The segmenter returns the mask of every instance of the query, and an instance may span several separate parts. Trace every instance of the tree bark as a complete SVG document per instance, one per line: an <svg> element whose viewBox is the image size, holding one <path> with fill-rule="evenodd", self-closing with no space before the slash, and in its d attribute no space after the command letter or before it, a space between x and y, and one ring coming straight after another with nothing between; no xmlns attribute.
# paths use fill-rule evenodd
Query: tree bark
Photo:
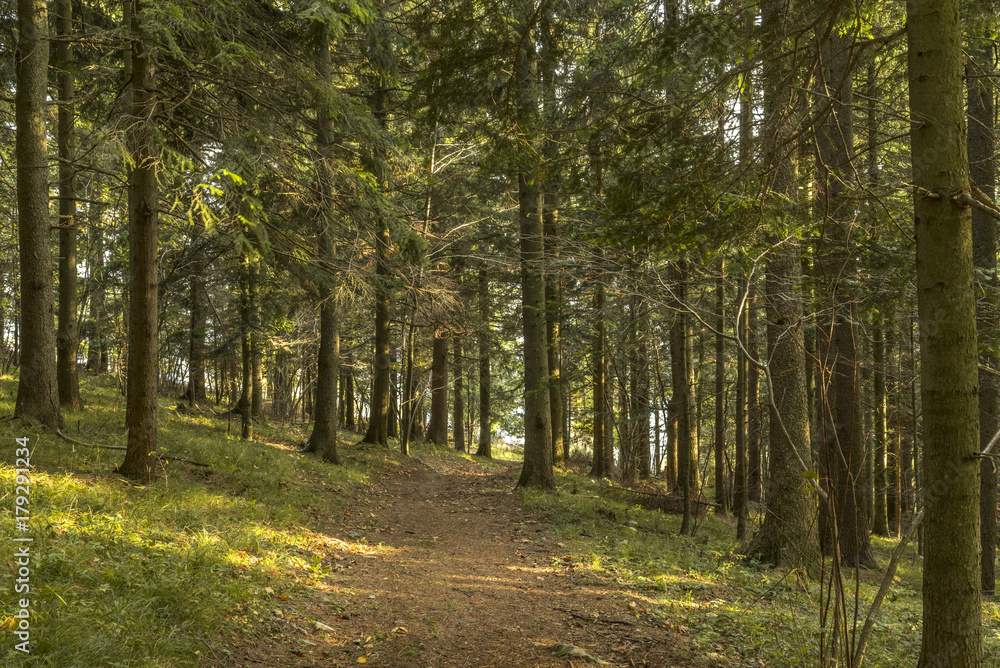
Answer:
<svg viewBox="0 0 1000 668"><path fill-rule="evenodd" d="M427 430L427 441L442 445L447 444L448 424L448 399L449 395L448 366L447 356L450 333L441 323L435 323L433 330L431 381L431 411L430 420Z"/></svg>
<svg viewBox="0 0 1000 668"><path fill-rule="evenodd" d="M100 226L104 205L92 204L89 213L90 236L93 249L92 271L90 277L90 290L87 370L95 373L104 374L108 372L108 361L104 317L106 309L105 299L106 293L105 282L106 284L103 237L104 231Z"/></svg>
<svg viewBox="0 0 1000 668"><path fill-rule="evenodd" d="M852 33L834 29L823 50L820 83L822 104L831 105L826 120L818 134L819 158L819 206L824 216L818 263L825 290L826 306L831 314L819 335L820 409L821 448L830 479L831 502L836 505L841 555L846 564L875 566L871 552L865 470L866 461L859 393L861 380L855 327L858 317L856 301L849 286L856 278L850 230L855 218L853 203L844 191L853 174L853 101L851 57Z"/></svg>
<svg viewBox="0 0 1000 668"><path fill-rule="evenodd" d="M340 354L339 319L337 299L333 286L335 249L333 237L333 225L336 218L334 180L334 147L335 137L334 120L322 98L316 99L316 177L319 196L317 204L318 241L317 246L319 263L327 274L320 277L317 285L320 313L320 341L317 356L317 370L314 421L313 430L303 450L316 453L325 461L335 464L341 463L338 451L339 423L338 402L339 398ZM328 24L322 23L317 46L317 73L320 81L326 84L332 82L332 30Z"/></svg>
<svg viewBox="0 0 1000 668"><path fill-rule="evenodd" d="M972 23L968 31L984 40L972 52L967 80L968 98L968 156L971 180L990 200L994 198L996 178L994 126L994 93L990 84L995 73L993 44L989 34L984 34ZM976 313L980 355L983 364L993 369L997 367L996 347L998 330L997 311L997 244L996 223L985 212L974 208L972 214L973 263L980 278L977 287ZM984 459L980 464L981 566L981 589L984 594L993 595L995 588L995 570L997 535L997 475L994 463ZM980 369L978 373L979 393L980 450L984 449L1000 426L997 401L1000 384L996 376ZM979 0L977 8L984 16L992 16L997 8L994 0Z"/></svg>
<svg viewBox="0 0 1000 668"><path fill-rule="evenodd" d="M47 4L42 0L18 0L18 42L15 56L16 88L15 94L18 226L21 293L20 308L20 371L14 415L38 422L52 429L61 429L64 423L60 412L56 369L51 260L45 101L47 92L48 42Z"/></svg>
<svg viewBox="0 0 1000 668"><path fill-rule="evenodd" d="M490 309L491 301L489 290L489 280L485 267L480 267L478 278L478 298L481 322L478 338L479 366L479 437L476 455L491 458L492 454L492 428L491 405L492 388L491 383L490 347L491 317Z"/></svg>
<svg viewBox="0 0 1000 668"><path fill-rule="evenodd" d="M131 275L131 288L129 317L126 419L128 433L125 460L118 469L123 475L145 481L151 479L157 439L158 329L158 202L157 161L152 139L152 131L157 105L155 66L148 52L145 35L139 21L143 0L131 0L129 16L131 39L132 79L131 83L132 109L130 128L131 149L134 165L130 179L129 230L129 263Z"/></svg>
<svg viewBox="0 0 1000 668"><path fill-rule="evenodd" d="M550 409L551 413L553 460L557 463L568 459L568 442L564 441L562 428L564 413L562 398L561 359L561 325L562 297L559 279L554 271L548 274L545 283L546 321L546 330L548 353L549 376L548 380ZM544 197L543 223L544 239L544 253L548 263L556 262L559 257L559 225L557 195L551 191L552 184L547 182Z"/></svg>
<svg viewBox="0 0 1000 668"><path fill-rule="evenodd" d="M455 451L466 452L465 427L464 383L462 339L457 336L453 336L452 341L454 361L454 368L453 373L454 377L453 426L453 439Z"/></svg>
<svg viewBox="0 0 1000 668"><path fill-rule="evenodd" d="M907 1L908 82L911 116L917 120L910 128L916 241L918 313L920 323L921 395L924 440L922 472L925 494L922 648L919 663L920 668L978 668L982 663L980 512L979 501L980 484L979 461L970 456L979 450L978 370L973 261L970 207L951 198L970 191L964 113L962 37L959 0Z"/></svg>
<svg viewBox="0 0 1000 668"><path fill-rule="evenodd" d="M746 475L747 497L749 501L760 502L763 497L764 472L763 467L763 451L764 409L760 400L760 370L756 365L748 364L744 359L746 379L746 409L747 413L746 446L747 471ZM760 351L758 330L759 324L757 298L757 286L755 280L749 282L747 286L745 345L750 356L758 360Z"/></svg>
<svg viewBox="0 0 1000 668"><path fill-rule="evenodd" d="M714 447L715 493L716 513L722 516L727 514L725 487L725 435L726 431L725 412L725 302L724 276L720 263L716 287L716 303L717 311L715 343L714 432Z"/></svg>
<svg viewBox="0 0 1000 668"><path fill-rule="evenodd" d="M593 402L593 423L592 466L589 476L601 478L608 476L605 466L605 421L607 417L607 408L605 398L605 354L604 350L605 328L604 318L605 300L604 286L599 284L596 289L593 302L594 322L594 332L592 336L591 353L592 386Z"/></svg>
<svg viewBox="0 0 1000 668"><path fill-rule="evenodd" d="M772 250L767 261L765 292L770 388L770 453L763 523L746 551L767 564L798 564L810 561L814 537L810 529L813 503L801 465L811 466L811 459L802 322L803 312L800 289L801 263L797 238L790 236L784 239L772 238ZM772 172L771 195L786 203L796 201L797 151L788 144L794 131L786 113L794 94L784 61L774 60L765 64L763 72L764 106L764 157ZM789 14L792 3L785 0L767 0L762 7L762 31L767 38L780 41L785 33L782 23Z"/></svg>
<svg viewBox="0 0 1000 668"><path fill-rule="evenodd" d="M252 351L251 326L253 304L252 299L252 287L253 279L252 260L244 255L240 266L241 308L240 324L241 332L241 391L238 406L241 419L241 440L253 440L253 418L252 405L253 401L252 366Z"/></svg>
<svg viewBox="0 0 1000 668"><path fill-rule="evenodd" d="M548 377L548 350L546 330L544 283L541 265L543 258L543 228L537 190L524 173L519 175L519 207L523 334L525 429L524 462L517 486L536 486L549 489L554 488L554 481L551 440L551 412L546 381Z"/></svg>
<svg viewBox="0 0 1000 668"><path fill-rule="evenodd" d="M376 275L374 289L374 309L375 313L374 338L373 380L369 424L362 442L388 446L388 425L390 382L389 383L391 333L388 253L391 247L391 239L387 222L384 216L376 212L376 232L374 242ZM387 127L388 120L386 106L387 91L385 82L381 75L378 79L378 87L373 94L372 107L375 118L383 128Z"/></svg>
<svg viewBox="0 0 1000 668"><path fill-rule="evenodd" d="M874 410L873 423L874 431L873 435L874 481L873 532L881 536L889 536L890 528L888 504L888 472L886 464L886 439L887 435L885 377L885 349L882 322L875 322L873 328L873 396Z"/></svg>
<svg viewBox="0 0 1000 668"><path fill-rule="evenodd" d="M320 344L318 354L318 362L315 409L315 422L305 450L319 454L324 460L336 464L341 463L338 451L339 414L337 409L340 349L339 328L339 317L335 294L326 282L332 279L327 276L320 288ZM328 262L333 259L333 244L328 230L321 232L320 247L320 254L323 261Z"/></svg>
<svg viewBox="0 0 1000 668"><path fill-rule="evenodd" d="M544 230L540 196L537 189L538 166L535 151L530 151L524 158L518 174L519 228L523 337L524 388L524 460L517 487L531 486L549 489L554 488L551 411L547 382L549 377L543 264L544 260ZM519 47L516 76L521 96L517 120L529 138L535 138L538 108L537 91L538 57L535 48L533 23L536 19L534 7L529 3L522 3L522 28L528 36Z"/></svg>
<svg viewBox="0 0 1000 668"><path fill-rule="evenodd" d="M77 359L79 343L77 312L77 209L75 151L75 82L72 44L73 24L72 4L70 0L57 0L54 4L58 40L55 48L58 72L59 224L59 305L57 342L57 381L61 406L75 410L83 409L83 402L80 396Z"/></svg>
<svg viewBox="0 0 1000 668"><path fill-rule="evenodd" d="M207 401L205 377L205 355L207 318L205 304L204 260L202 246L205 229L204 221L199 217L195 217L194 228L191 238L192 267L189 285L190 295L189 377L187 392L188 401L192 406L200 402Z"/></svg>
<svg viewBox="0 0 1000 668"><path fill-rule="evenodd" d="M747 397L747 373L748 363L747 356L741 351L737 359L736 435L733 492L733 511L737 520L736 538L742 542L746 537L748 517L747 437L748 402ZM742 342L744 347L748 345L747 341L748 321L748 309L752 303L749 297L752 283L745 279L742 292L747 296L744 313L740 314L736 329L737 338Z"/></svg>

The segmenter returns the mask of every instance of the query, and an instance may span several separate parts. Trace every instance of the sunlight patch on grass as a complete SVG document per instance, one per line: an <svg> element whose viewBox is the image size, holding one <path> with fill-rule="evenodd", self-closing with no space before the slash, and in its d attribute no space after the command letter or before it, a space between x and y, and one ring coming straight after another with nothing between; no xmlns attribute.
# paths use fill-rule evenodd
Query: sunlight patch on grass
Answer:
<svg viewBox="0 0 1000 668"><path fill-rule="evenodd" d="M365 467L335 467L294 452L302 434L276 425L260 425L261 442L245 443L226 433L226 422L210 416L179 413L162 399L158 449L169 459L150 485L135 485L112 472L123 455L122 451L77 446L18 423L3 428L8 437L27 436L33 449L30 534L32 542L31 607L32 654L24 656L10 645L0 650L0 664L7 666L147 666L159 668L211 665L205 658L212 640L236 633L256 633L271 592L319 584L330 571L336 553L377 554L381 547L345 541L321 533L319 522L341 514L345 495L367 479ZM124 406L112 380L84 377L83 393L89 409L67 415L67 434L78 440L93 444L121 445ZM0 462L0 522L12 526L15 473L12 459ZM16 380L0 378L0 410L12 411ZM0 562L14 564L14 542L0 540ZM5 586L0 601L4 611L14 610L13 589ZM179 461L178 457L209 465L201 467ZM0 617L0 629L13 620Z"/></svg>

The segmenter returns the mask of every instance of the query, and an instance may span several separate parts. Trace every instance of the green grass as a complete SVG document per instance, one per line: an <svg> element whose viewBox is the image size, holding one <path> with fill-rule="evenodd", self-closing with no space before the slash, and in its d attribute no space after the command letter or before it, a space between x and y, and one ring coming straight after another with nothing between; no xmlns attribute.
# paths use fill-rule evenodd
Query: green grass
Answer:
<svg viewBox="0 0 1000 668"><path fill-rule="evenodd" d="M0 427L8 455L0 464L0 524L14 527L14 438L30 436L33 469L30 500L31 572L31 654L26 656L14 649L11 616L0 617L6 641L0 653L4 666L47 666L91 668L98 666L208 666L208 643L216 644L221 636L257 632L254 622L263 608L265 587L281 590L304 585L322 572L318 551L324 537L307 528L318 520L342 512L339 493L320 494L320 490L348 492L365 480L366 461L343 467L332 467L280 444L296 442L303 435L277 427L257 425L258 442L243 443L217 417L177 413L165 399L160 405L159 449L168 455L210 464L209 468L168 462L155 481L145 486L133 484L112 473L123 452L77 446L7 420ZM89 378L83 389L87 410L67 416L67 434L81 442L123 445L123 406L112 383ZM11 415L16 382L5 377L0 380L0 414ZM14 570L14 541L0 541L0 558ZM12 582L2 586L4 613L15 610Z"/></svg>

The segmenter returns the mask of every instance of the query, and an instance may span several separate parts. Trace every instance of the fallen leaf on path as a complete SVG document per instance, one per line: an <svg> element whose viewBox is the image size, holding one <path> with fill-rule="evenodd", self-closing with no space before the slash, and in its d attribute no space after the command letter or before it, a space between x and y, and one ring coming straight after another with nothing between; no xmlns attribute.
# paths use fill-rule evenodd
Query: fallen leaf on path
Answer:
<svg viewBox="0 0 1000 668"><path fill-rule="evenodd" d="M408 630L404 627L400 626L396 626L390 631L393 633L401 635L404 635L408 633Z"/></svg>

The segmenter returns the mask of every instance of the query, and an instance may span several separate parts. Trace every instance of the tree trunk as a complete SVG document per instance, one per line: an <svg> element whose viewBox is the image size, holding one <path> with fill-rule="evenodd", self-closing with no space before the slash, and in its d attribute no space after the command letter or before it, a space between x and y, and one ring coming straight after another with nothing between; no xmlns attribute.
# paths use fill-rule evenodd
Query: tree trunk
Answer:
<svg viewBox="0 0 1000 668"><path fill-rule="evenodd" d="M343 412L345 416L344 426L348 431L356 431L356 409L353 364L353 355L348 353L346 368L344 370L344 379L345 383L344 396L344 407Z"/></svg>
<svg viewBox="0 0 1000 668"><path fill-rule="evenodd" d="M453 439L455 451L466 452L465 425L464 387L463 354L462 339L453 335L452 339L454 362L454 396L453 407L454 411L453 418Z"/></svg>
<svg viewBox="0 0 1000 668"><path fill-rule="evenodd" d="M932 3L907 1L908 74L910 114L921 122L911 124L910 135L914 190L918 308L920 323L921 391L924 442L922 470L925 494L922 651L918 665L922 668L977 668L982 665L980 510L980 463L969 455L979 450L979 439L976 320L970 207L951 198L969 192L963 93L963 57L959 1L941 0Z"/></svg>
<svg viewBox="0 0 1000 668"><path fill-rule="evenodd" d="M821 102L832 106L818 135L819 155L819 206L825 216L817 261L825 290L826 306L831 314L819 336L820 371L824 380L819 384L821 445L830 478L831 502L836 506L841 556L846 564L875 566L870 548L867 493L864 483L866 458L863 438L862 413L859 400L860 378L855 323L858 319L856 301L849 286L856 281L850 230L855 221L853 200L845 195L845 185L853 175L853 149L851 45L853 33L842 34L836 28L822 51Z"/></svg>
<svg viewBox="0 0 1000 668"><path fill-rule="evenodd" d="M890 528L888 502L889 491L886 458L886 435L887 437L885 378L885 349L882 322L876 322L873 327L873 395L874 411L873 422L874 432L873 436L874 478L873 533L882 536L889 536Z"/></svg>
<svg viewBox="0 0 1000 668"><path fill-rule="evenodd" d="M335 297L330 287L325 283L331 278L325 276L326 280L320 287L320 340L316 389L315 422L305 450L319 454L324 460L336 464L341 464L337 448L337 443L339 427L337 410L340 350L338 309ZM329 231L324 231L321 236L320 251L323 260L328 263L333 257L333 247Z"/></svg>
<svg viewBox="0 0 1000 668"><path fill-rule="evenodd" d="M525 430L524 462L517 486L537 486L549 489L554 488L554 481L551 440L551 412L546 381L548 377L548 350L546 330L544 283L541 265L543 258L543 226L537 190L524 173L519 175L519 204L523 334Z"/></svg>
<svg viewBox="0 0 1000 668"><path fill-rule="evenodd" d="M263 354L261 348L260 290L260 266L259 261L255 260L251 268L251 311L250 332L251 354L251 378L252 390L251 413L255 421L263 420L264 412L263 379Z"/></svg>
<svg viewBox="0 0 1000 668"><path fill-rule="evenodd" d="M52 429L62 429L63 421L60 413L55 354L56 343L52 297L52 284L45 101L47 92L48 42L47 4L42 0L18 0L18 44L15 56L16 88L15 92L18 228L21 293L20 308L20 371L14 415L38 422Z"/></svg>
<svg viewBox="0 0 1000 668"><path fill-rule="evenodd" d="M607 408L605 398L605 354L604 350L605 328L604 318L605 300L604 285L598 284L594 296L593 308L594 314L594 332L592 336L591 353L592 386L593 400L593 425L592 466L589 476L599 478L606 477L608 472L605 468L605 420L607 420Z"/></svg>
<svg viewBox="0 0 1000 668"><path fill-rule="evenodd" d="M431 382L431 411L430 420L427 431L427 441L442 445L447 444L448 424L448 403L449 391L447 351L450 334L446 328L440 323L434 323L433 332Z"/></svg>
<svg viewBox="0 0 1000 668"><path fill-rule="evenodd" d="M479 437L476 455L492 458L491 446L492 442L491 393L490 343L491 299L489 291L489 281L485 268L480 267L478 278L478 298L481 322L478 338L479 366Z"/></svg>
<svg viewBox="0 0 1000 668"><path fill-rule="evenodd" d="M746 434L746 481L747 489L746 496L748 501L761 502L763 498L763 483L764 479L763 460L763 407L760 400L760 369L756 366L745 361L746 385L747 427ZM750 356L754 359L759 359L758 330L757 286L754 279L747 286L745 345Z"/></svg>
<svg viewBox="0 0 1000 668"><path fill-rule="evenodd" d="M676 366L679 362L679 347L674 334L676 325L672 324L668 335L670 358L671 397L667 404L667 410L666 433L667 437L666 460L664 472L667 488L670 492L678 491L680 484L678 458L680 397L678 392L680 373Z"/></svg>
<svg viewBox="0 0 1000 668"><path fill-rule="evenodd" d="M374 349L372 395L368 428L362 442L375 444L388 445L388 425L390 382L389 383L391 334L388 254L391 247L391 240L387 220L377 211L375 215L377 228L374 242L376 275L375 284L374 309L375 313L374 332L375 343ZM372 106L374 116L384 129L387 125L386 98L388 94L383 78L379 76L378 89L374 92Z"/></svg>
<svg viewBox="0 0 1000 668"><path fill-rule="evenodd" d="M994 46L987 34L973 24L967 28L984 40L972 52L967 80L968 96L968 156L971 181L992 200L994 196L996 182L994 126L994 95L991 83L995 75ZM979 277L976 311L980 358L985 366L995 369L997 365L996 349L998 328L997 315L997 246L996 223L986 212L973 208L972 214L973 261ZM994 463L985 459L980 464L981 486L980 490L981 540L981 586L983 594L992 595L995 588L995 569L997 534L997 475ZM978 373L979 393L980 450L984 449L1000 426L997 402L1000 389L997 377L981 369ZM992 0L980 0L978 4L983 14L993 16L996 3Z"/></svg>
<svg viewBox="0 0 1000 668"><path fill-rule="evenodd" d="M763 523L746 552L767 564L799 564L811 561L813 536L811 531L813 503L803 471L811 462L803 335L803 310L800 289L801 264L797 238L790 236L784 239L772 238L772 250L767 261L765 292L771 409L769 438L770 452ZM786 115L786 106L794 95L784 61L773 60L765 64L763 72L764 106L764 157L773 174L771 189L773 196L787 202L796 201L797 152L788 148L794 130ZM768 0L762 7L762 31L778 42L784 34L783 21L792 4L784 0Z"/></svg>
<svg viewBox="0 0 1000 668"><path fill-rule="evenodd" d="M692 499L698 495L699 487L697 428L695 405L693 338L693 329L684 310L687 274L685 263L681 262L673 271L677 310L671 333L671 346L674 402L678 420L677 472L683 497L683 514L680 534L686 534L692 532Z"/></svg>
<svg viewBox="0 0 1000 668"><path fill-rule="evenodd" d="M390 385L388 417L388 438L399 438L399 381L397 367L398 369L398 350L395 345L391 348L390 359L390 370L389 381ZM400 338L402 338L402 325L400 328Z"/></svg>
<svg viewBox="0 0 1000 668"><path fill-rule="evenodd" d="M748 516L747 438L748 403L747 398L747 377L748 363L747 356L741 352L737 359L736 439L733 490L733 511L737 520L736 538L740 541L745 540L746 536ZM744 312L740 315L736 330L737 338L747 347L748 310L752 302L749 298L752 283L747 279L743 285L743 294L747 295Z"/></svg>
<svg viewBox="0 0 1000 668"><path fill-rule="evenodd" d="M550 489L554 487L551 411L547 382L549 374L545 308L543 223L540 197L537 188L538 167L535 151L526 154L518 176L519 226L523 338L524 388L524 460L517 487L534 486ZM522 7L523 29L528 36L520 47L516 74L521 95L518 121L529 138L534 137L538 110L537 89L538 60L532 23L536 20L534 7L529 4Z"/></svg>
<svg viewBox="0 0 1000 668"><path fill-rule="evenodd" d="M58 74L59 224L59 305L57 342L57 382L61 406L75 410L84 408L80 397L77 362L79 338L77 315L77 220L75 148L75 83L72 44L73 27L72 4L70 0L57 0L54 5L58 38L55 48Z"/></svg>
<svg viewBox="0 0 1000 668"><path fill-rule="evenodd" d="M332 226L337 217L334 186L335 162L334 148L335 138L334 121L322 99L317 99L316 141L317 155L316 166L317 190L319 194L318 208L318 261L325 274L319 278L317 287L320 301L320 341L317 356L317 370L314 421L313 429L304 450L318 454L323 460L335 464L341 463L338 452L339 422L338 401L339 397L338 386L340 371L340 346L338 305L333 283L335 272L333 262L335 255ZM332 81L332 29L325 22L321 25L317 51L317 73L321 82L326 83Z"/></svg>
<svg viewBox="0 0 1000 668"><path fill-rule="evenodd" d="M207 401L205 381L205 359L207 316L204 301L206 297L204 275L205 264L201 247L205 230L204 222L200 216L196 216L191 241L192 266L190 280L190 327L189 350L189 377L187 393L188 400L192 406L200 402Z"/></svg>
<svg viewBox="0 0 1000 668"><path fill-rule="evenodd" d="M715 343L715 375L714 398L715 415L714 432L714 456L716 513L724 517L727 513L725 493L725 435L726 431L725 410L725 302L724 276L720 263L716 289L716 301L717 311Z"/></svg>
<svg viewBox="0 0 1000 668"><path fill-rule="evenodd" d="M134 165L130 180L129 227L129 263L131 278L126 414L128 433L125 460L118 469L123 475L145 481L151 479L157 439L158 323L158 202L157 161L152 139L152 130L156 112L156 93L155 66L148 53L144 33L139 22L143 0L132 0L130 4L130 24L132 55L131 97L133 103L129 133Z"/></svg>
<svg viewBox="0 0 1000 668"><path fill-rule="evenodd" d="M241 417L241 440L253 440L253 418L252 405L253 401L252 366L252 352L251 325L253 305L252 296L253 271L251 267L252 260L244 256L241 266L241 323L241 391L238 406Z"/></svg>
<svg viewBox="0 0 1000 668"><path fill-rule="evenodd" d="M548 382L552 432L553 461L559 463L568 457L568 443L565 442L561 426L563 422L563 412L561 374L561 285L554 271L547 275L545 283L546 328L549 374ZM544 232L544 254L549 263L557 261L559 256L559 224L557 199L555 193L548 189L544 194L543 228ZM546 184L549 189L552 184Z"/></svg>
<svg viewBox="0 0 1000 668"><path fill-rule="evenodd" d="M104 205L100 204L91 204L88 212L90 244L93 249L92 269L89 276L90 288L87 370L95 373L106 374L108 370L108 361L105 324L106 300L105 250L103 237L104 231L101 227ZM102 196L95 193L94 198L98 199ZM100 189L94 191L99 193Z"/></svg>

